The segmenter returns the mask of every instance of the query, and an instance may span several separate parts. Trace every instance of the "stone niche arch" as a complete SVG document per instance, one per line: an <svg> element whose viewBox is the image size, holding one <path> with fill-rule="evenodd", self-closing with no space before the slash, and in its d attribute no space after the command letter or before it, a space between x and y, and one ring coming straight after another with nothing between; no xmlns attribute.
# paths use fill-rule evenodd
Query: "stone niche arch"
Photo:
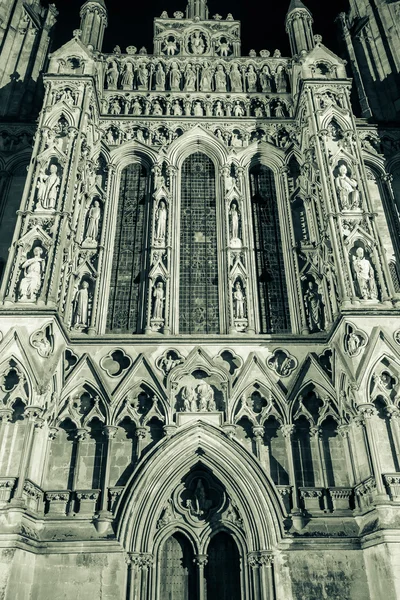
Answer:
<svg viewBox="0 0 400 600"><path fill-rule="evenodd" d="M239 555L242 573L240 598L248 600L274 599L269 590L273 589L271 562L272 552L283 536L284 509L280 496L271 480L257 461L250 456L242 446L208 423L198 421L180 429L178 433L164 440L143 460L132 475L119 501L116 514L118 539L132 558L128 580L131 593L137 593L138 600L161 600L159 593L159 567L162 548L170 536L181 534L187 537L201 575L204 571L207 560L207 549L213 536L223 532L231 536ZM205 510L213 511L218 504L213 499L217 489L223 496L220 513L215 509L213 518L204 517L204 523L196 523L196 510L186 518L183 514L196 505L195 495L206 498ZM196 479L202 479L205 496L197 488ZM258 573L267 566L269 575ZM262 581L268 582L268 576L270 580L262 593ZM182 499L180 505L176 500L180 492ZM187 482L186 496L181 492ZM253 563L259 561L260 566L255 569ZM198 598L204 597L199 589Z"/></svg>

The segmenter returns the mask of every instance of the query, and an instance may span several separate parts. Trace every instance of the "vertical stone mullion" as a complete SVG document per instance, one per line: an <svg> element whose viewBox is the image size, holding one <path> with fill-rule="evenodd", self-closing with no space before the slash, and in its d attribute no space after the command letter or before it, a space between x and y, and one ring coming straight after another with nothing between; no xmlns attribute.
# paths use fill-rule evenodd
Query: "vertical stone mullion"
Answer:
<svg viewBox="0 0 400 600"><path fill-rule="evenodd" d="M206 564L207 566L208 559L207 555L201 554L195 555L194 562L197 567L197 582L198 596L198 600L206 600L206 593L204 571Z"/></svg>
<svg viewBox="0 0 400 600"><path fill-rule="evenodd" d="M359 407L361 415L362 421L365 427L367 442L370 454L373 472L375 479L378 494L382 494L386 496L386 492L382 477L382 470L373 423L372 421L377 418L377 412L375 407L371 404L364 404Z"/></svg>
<svg viewBox="0 0 400 600"><path fill-rule="evenodd" d="M289 483L292 489L292 502L293 512L298 513L299 511L299 504L298 493L295 474L292 439L295 427L295 426L291 424L282 425L280 429L284 438L285 442L286 453L288 462L289 479Z"/></svg>
<svg viewBox="0 0 400 600"><path fill-rule="evenodd" d="M26 407L25 412L28 419L27 430L25 433L24 443L21 457L16 490L12 502L17 504L22 502L24 486L28 471L32 450L36 423L39 423L39 419L42 412L42 409L35 407Z"/></svg>

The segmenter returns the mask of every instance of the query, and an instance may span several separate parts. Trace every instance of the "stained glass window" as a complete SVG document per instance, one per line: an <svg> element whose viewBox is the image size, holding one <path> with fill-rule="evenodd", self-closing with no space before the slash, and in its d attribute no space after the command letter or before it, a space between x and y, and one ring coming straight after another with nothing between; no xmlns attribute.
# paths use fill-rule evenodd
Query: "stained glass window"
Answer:
<svg viewBox="0 0 400 600"><path fill-rule="evenodd" d="M147 172L141 164L131 164L122 171L116 229L110 291L107 325L107 332L124 333L138 333L143 329L140 312L141 288L143 283L144 247L144 231L146 199Z"/></svg>
<svg viewBox="0 0 400 600"><path fill-rule="evenodd" d="M204 334L219 333L218 304L217 251L217 239L216 234L217 228L216 211L215 172L213 163L206 155L196 152L188 157L184 162L182 168L181 211L180 256L180 287L179 310L180 333L200 333Z"/></svg>
<svg viewBox="0 0 400 600"><path fill-rule="evenodd" d="M258 165L250 170L250 178L252 202L254 240L257 276L261 333L275 333L286 332L290 330L290 321L287 292L284 268L283 255L278 213L277 199L273 172L263 165Z"/></svg>

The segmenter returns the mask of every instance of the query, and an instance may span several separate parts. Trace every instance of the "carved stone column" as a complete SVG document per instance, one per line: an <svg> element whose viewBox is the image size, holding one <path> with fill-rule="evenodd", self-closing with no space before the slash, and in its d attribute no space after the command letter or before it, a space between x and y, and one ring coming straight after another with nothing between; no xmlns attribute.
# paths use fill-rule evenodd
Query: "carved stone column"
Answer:
<svg viewBox="0 0 400 600"><path fill-rule="evenodd" d="M248 563L251 568L252 590L252 600L274 600L275 596L275 590L273 574L273 558L271 553L267 551L262 551L258 552L250 552L247 558Z"/></svg>
<svg viewBox="0 0 400 600"><path fill-rule="evenodd" d="M392 405L386 407L386 413L389 419L391 432L393 437L396 454L398 463L400 464L400 433L399 424L400 412L398 408Z"/></svg>
<svg viewBox="0 0 400 600"><path fill-rule="evenodd" d="M88 432L85 428L81 428L77 430L75 440L76 438L76 447L75 458L73 468L73 474L72 491L75 492L78 486L78 480L80 467L81 449L81 445L87 437ZM70 512L73 512L73 506L74 502L72 500L70 508Z"/></svg>
<svg viewBox="0 0 400 600"><path fill-rule="evenodd" d="M152 600L151 595L151 588L150 575L153 564L153 555L146 553L130 553L128 562L127 600Z"/></svg>
<svg viewBox="0 0 400 600"><path fill-rule="evenodd" d="M208 561L207 555L200 554L195 556L194 562L197 566L197 571L198 593L198 600L206 600L205 582L204 573L204 569Z"/></svg>
<svg viewBox="0 0 400 600"><path fill-rule="evenodd" d="M354 458L353 456L349 437L350 429L349 425L344 424L339 426L337 430L342 440L345 457L348 473L350 486L354 487L356 480L356 476L354 464Z"/></svg>
<svg viewBox="0 0 400 600"><path fill-rule="evenodd" d="M139 461L142 453L143 447L143 441L145 438L147 434L148 428L145 426L141 426L136 428L136 432L135 433L137 441L137 461Z"/></svg>
<svg viewBox="0 0 400 600"><path fill-rule="evenodd" d="M292 443L292 438L295 428L295 426L291 424L281 425L281 431L284 438L288 463L288 468L289 482L292 489L292 512L299 513L299 507L298 492L296 482L294 467L294 463Z"/></svg>
<svg viewBox="0 0 400 600"><path fill-rule="evenodd" d="M264 427L261 425L255 425L257 426L253 426L253 434L255 439L256 453L257 457L261 463L264 463L263 458L263 443ZM268 470L269 465L264 465L267 471L269 472L269 468Z"/></svg>
<svg viewBox="0 0 400 600"><path fill-rule="evenodd" d="M377 409L371 404L367 403L359 406L360 419L365 428L367 442L370 454L372 469L376 484L377 493L386 497L386 492L382 477L382 470L377 445L375 428L374 427L374 421L377 417Z"/></svg>
<svg viewBox="0 0 400 600"><path fill-rule="evenodd" d="M23 505L23 496L24 486L28 471L33 445L35 427L42 424L41 416L43 411L42 408L32 406L25 408L25 414L28 420L27 429L26 429L20 464L17 487L11 503L17 505Z"/></svg>
<svg viewBox="0 0 400 600"><path fill-rule="evenodd" d="M107 529L108 525L112 519L112 515L109 509L109 500L108 496L112 450L112 442L118 430L118 426L104 426L103 433L107 440L104 445L104 451L105 457L102 482L101 502L101 506L96 523L97 530L102 533Z"/></svg>

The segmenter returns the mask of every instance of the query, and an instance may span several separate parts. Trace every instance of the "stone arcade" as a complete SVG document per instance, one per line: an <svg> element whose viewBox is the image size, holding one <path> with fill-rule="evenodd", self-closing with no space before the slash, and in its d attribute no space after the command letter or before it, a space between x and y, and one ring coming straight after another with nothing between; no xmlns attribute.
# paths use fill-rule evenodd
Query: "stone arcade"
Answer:
<svg viewBox="0 0 400 600"><path fill-rule="evenodd" d="M313 32L313 16L300 0L292 0L285 20L293 57L283 57L278 49L241 56L240 23L231 15L210 17L205 0L190 0L186 11L155 18L153 55L133 46L103 54L102 39L109 18L104 0L87 0L81 8L81 26L66 45L48 54L58 11L35 0L0 2L0 196L2 285L0 295L0 597L6 600L171 600L394 600L400 597L400 221L400 38L400 1L349 0L349 12L338 17L349 63L332 53Z"/></svg>

